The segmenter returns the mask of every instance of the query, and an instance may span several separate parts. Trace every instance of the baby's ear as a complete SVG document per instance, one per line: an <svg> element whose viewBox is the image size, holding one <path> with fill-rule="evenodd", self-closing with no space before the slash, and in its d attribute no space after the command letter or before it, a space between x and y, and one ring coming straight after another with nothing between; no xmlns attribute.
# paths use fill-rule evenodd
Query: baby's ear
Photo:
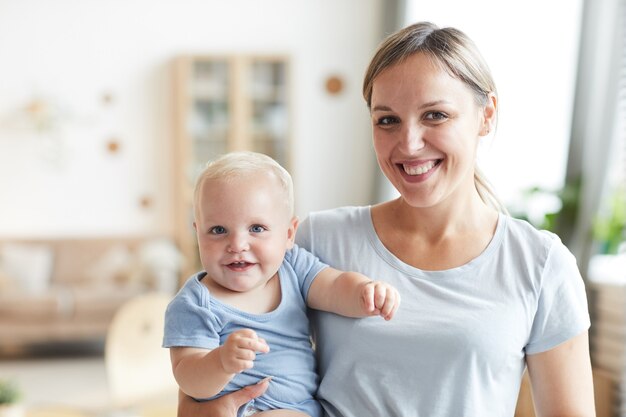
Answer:
<svg viewBox="0 0 626 417"><path fill-rule="evenodd" d="M289 249L293 247L295 241L295 237L298 225L299 225L299 220L295 215L290 221L289 227L287 232L288 234L287 239L288 237L288 247Z"/></svg>

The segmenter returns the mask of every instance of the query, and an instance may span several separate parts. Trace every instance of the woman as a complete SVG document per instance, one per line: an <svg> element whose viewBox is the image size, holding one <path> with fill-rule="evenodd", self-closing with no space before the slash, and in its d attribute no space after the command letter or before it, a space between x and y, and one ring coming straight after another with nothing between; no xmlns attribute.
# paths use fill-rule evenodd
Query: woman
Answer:
<svg viewBox="0 0 626 417"><path fill-rule="evenodd" d="M529 224L503 214L475 164L478 141L495 128L498 104L495 85L487 67L474 45L462 32L452 28L440 29L429 23L417 23L389 36L380 46L366 73L363 91L372 117L374 148L383 173L401 194L397 199L370 207L349 207L311 214L298 231L299 243L336 268L358 271L396 285L404 301L390 327L315 311L313 318L321 381L318 396L327 414L333 417L389 416L513 416L522 374L527 365L538 416L595 416L587 331L590 325L583 283L573 257L555 235L534 230ZM194 404L181 397L179 415L233 416L238 406L264 389L267 381L209 404Z"/></svg>

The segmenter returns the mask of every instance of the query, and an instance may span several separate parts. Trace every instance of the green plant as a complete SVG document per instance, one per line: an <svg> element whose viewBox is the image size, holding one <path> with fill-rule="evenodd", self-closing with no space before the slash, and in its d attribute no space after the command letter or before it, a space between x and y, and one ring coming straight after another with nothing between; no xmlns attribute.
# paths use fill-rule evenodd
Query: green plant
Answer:
<svg viewBox="0 0 626 417"><path fill-rule="evenodd" d="M20 398L20 392L15 382L8 380L0 380L0 405L4 405L16 403Z"/></svg>
<svg viewBox="0 0 626 417"><path fill-rule="evenodd" d="M609 199L606 214L600 215L595 218L593 229L593 238L601 244L601 252L605 254L616 254L621 243L626 241L626 187L622 187L615 190L611 195Z"/></svg>
<svg viewBox="0 0 626 417"><path fill-rule="evenodd" d="M524 206L521 210L513 211L513 216L526 220L538 228L548 230L556 233L566 242L569 238L578 213L581 184L580 177L570 181L560 189L556 190L552 190L536 186L524 190L523 195ZM532 208L537 201L551 202L550 209L543 211L538 218L537 213L533 216Z"/></svg>

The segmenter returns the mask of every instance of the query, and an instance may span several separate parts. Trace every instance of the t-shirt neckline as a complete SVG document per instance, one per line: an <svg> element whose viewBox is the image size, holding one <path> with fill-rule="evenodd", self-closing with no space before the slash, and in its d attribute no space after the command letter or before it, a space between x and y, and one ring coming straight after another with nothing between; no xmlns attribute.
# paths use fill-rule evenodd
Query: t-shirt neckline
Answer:
<svg viewBox="0 0 626 417"><path fill-rule="evenodd" d="M392 267L404 273L415 277L431 279L439 279L451 277L458 278L474 271L490 260L493 254L500 247L507 225L507 216L502 213L498 213L498 218L495 232L491 240L485 249L475 258L464 264L456 267L444 270L424 270L417 268L402 261L387 249L378 236L375 230L371 214L371 206L365 206L361 208L359 215L359 220L363 227L371 244L378 255L387 263Z"/></svg>

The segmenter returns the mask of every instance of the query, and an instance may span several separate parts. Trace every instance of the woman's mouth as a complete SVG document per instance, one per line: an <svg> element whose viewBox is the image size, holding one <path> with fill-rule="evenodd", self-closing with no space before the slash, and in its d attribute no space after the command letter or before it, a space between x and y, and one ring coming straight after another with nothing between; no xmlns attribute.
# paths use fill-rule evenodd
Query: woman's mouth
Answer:
<svg viewBox="0 0 626 417"><path fill-rule="evenodd" d="M428 173L441 163L441 158L436 160L431 160L417 165L413 164L399 164L404 172L406 174L410 176L416 176L423 175Z"/></svg>

